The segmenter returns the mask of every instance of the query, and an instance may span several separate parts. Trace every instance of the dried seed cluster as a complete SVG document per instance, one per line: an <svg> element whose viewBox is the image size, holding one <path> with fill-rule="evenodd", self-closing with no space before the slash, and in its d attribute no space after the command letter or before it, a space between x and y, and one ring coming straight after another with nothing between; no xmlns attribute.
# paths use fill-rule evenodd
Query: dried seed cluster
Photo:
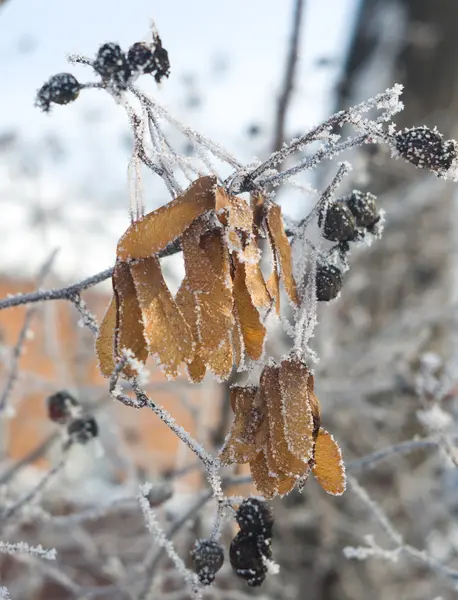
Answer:
<svg viewBox="0 0 458 600"><path fill-rule="evenodd" d="M408 129L397 133L395 137L395 146L400 155L406 160L413 164L418 168L427 168L440 173L448 170L457 156L457 146L454 140L445 141L442 135L436 128L432 129L425 126L421 126Z"/></svg>
<svg viewBox="0 0 458 600"><path fill-rule="evenodd" d="M321 420L319 401L314 393L314 380L303 361L293 354L279 364L269 364L263 369L259 387L253 386L247 387L235 386L231 387L231 403L234 413L234 422L219 455L222 465L249 463L253 480L258 490L267 498L290 493L298 483L304 483L310 471L329 494L340 495L345 491L345 472L340 449L332 436L320 426Z"/></svg>
<svg viewBox="0 0 458 600"><path fill-rule="evenodd" d="M67 391L63 390L56 393L48 397L47 401L48 415L51 420L61 425L65 425L67 429L67 433L69 437L73 442L83 444L98 436L98 426L96 420L91 416L82 416L82 408L78 400Z"/></svg>
<svg viewBox="0 0 458 600"><path fill-rule="evenodd" d="M200 177L181 195L164 206L133 223L119 241L113 279L113 297L100 328L96 346L102 373L109 378L128 350L137 362L144 363L150 353L154 355L167 375L172 378L177 376L181 365L186 364L191 381L201 382L208 370L220 380L228 379L234 364L238 366L247 358L257 360L262 357L266 332L262 319L268 310L280 310L280 279L291 301L297 305L298 299L291 263L291 250L283 225L280 207L273 203L266 205L256 196L250 204L239 197L228 195L222 187L217 186L215 177ZM185 277L175 297L170 293L162 275L158 254L180 237L185 265ZM272 273L266 281L261 270L258 242L261 237L268 238L272 259ZM138 372L131 363L122 368L124 376L134 376Z"/></svg>
<svg viewBox="0 0 458 600"><path fill-rule="evenodd" d="M318 223L321 228L323 237L331 241L337 242L336 248L339 253L341 261L345 264L347 255L350 250L350 242L361 241L368 233L376 234L380 216L376 203L376 198L372 193L354 190L350 195L330 202L326 209L320 211ZM342 270L336 265L323 261L318 263L316 273L316 297L318 301L330 301L337 297L342 287Z"/></svg>
<svg viewBox="0 0 458 600"><path fill-rule="evenodd" d="M126 90L128 86L139 74L152 74L158 84L170 74L170 64L167 51L162 45L161 38L155 33L152 43L137 42L131 46L126 57L119 44L112 42L105 43L100 47L94 60L91 64L94 69L102 78L104 85L109 87L113 92L118 93ZM66 104L76 100L81 89L88 86L80 83L71 73L60 73L50 78L38 91L36 99L36 105L45 112L49 111L52 104Z"/></svg>
<svg viewBox="0 0 458 600"><path fill-rule="evenodd" d="M267 565L272 556L271 545L272 529L274 521L272 511L265 501L255 498L248 498L242 502L236 513L236 518L240 531L233 540L230 547L230 558L231 564L237 575L245 580L248 586L258 586L262 584L266 576L268 569Z"/></svg>
<svg viewBox="0 0 458 600"><path fill-rule="evenodd" d="M199 580L203 585L211 585L215 578L216 574L221 568L224 562L224 551L222 546L214 540L208 539L200 539L195 542L193 547L191 550L191 555L194 565L195 572L197 573Z"/></svg>
<svg viewBox="0 0 458 600"><path fill-rule="evenodd" d="M131 46L126 55L117 43L106 43L99 48L96 58L93 63L93 67L101 76L104 81L111 84L114 89L120 91L126 89L132 79L140 74L153 74L157 83L170 74L170 65L167 51L162 45L160 37L156 35L152 45L145 42L138 42Z"/></svg>

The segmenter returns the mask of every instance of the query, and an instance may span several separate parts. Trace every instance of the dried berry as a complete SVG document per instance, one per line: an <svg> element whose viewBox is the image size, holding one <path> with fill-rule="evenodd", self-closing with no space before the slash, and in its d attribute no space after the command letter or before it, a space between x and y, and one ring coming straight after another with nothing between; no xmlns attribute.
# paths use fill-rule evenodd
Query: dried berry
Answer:
<svg viewBox="0 0 458 600"><path fill-rule="evenodd" d="M346 203L340 200L336 200L328 204L327 211L321 210L318 223L323 232L323 236L327 239L333 241L345 241L353 239L355 235L355 231L356 223L355 218ZM324 216L324 225L323 223Z"/></svg>
<svg viewBox="0 0 458 600"><path fill-rule="evenodd" d="M128 62L133 72L134 71L149 74L156 70L156 64L152 50L143 42L137 42L129 49L127 57Z"/></svg>
<svg viewBox="0 0 458 600"><path fill-rule="evenodd" d="M197 574L200 582L204 585L210 585L214 581L216 573L221 569L224 561L224 552L222 546L214 540L204 539L196 540L191 551L191 555L194 563L195 571Z"/></svg>
<svg viewBox="0 0 458 600"><path fill-rule="evenodd" d="M316 297L318 301L329 301L335 298L341 290L342 286L342 275L340 270L335 266L328 264L322 264L317 266L316 277Z"/></svg>
<svg viewBox="0 0 458 600"><path fill-rule="evenodd" d="M427 168L440 171L449 169L453 161L457 156L457 149L454 140L444 141L441 133L436 129L432 130L425 126L408 129L398 133L395 137L395 142L396 148L403 158L415 165L418 168Z"/></svg>
<svg viewBox="0 0 458 600"><path fill-rule="evenodd" d="M64 105L77 99L81 86L81 85L73 75L69 73L61 73L54 76L46 83L41 87L37 94L36 105L44 111L46 112L50 110L50 105L53 103Z"/></svg>
<svg viewBox="0 0 458 600"><path fill-rule="evenodd" d="M271 558L271 553L270 540L262 537L250 536L240 531L233 540L230 547L230 562L237 575L245 580L248 586L253 587L260 586L265 579L268 570L266 560Z"/></svg>
<svg viewBox="0 0 458 600"><path fill-rule="evenodd" d="M272 528L274 523L274 519L272 511L265 501L260 500L256 498L248 498L242 502L237 511L236 518L238 524L240 528L245 534L261 536L268 538L272 537Z"/></svg>
<svg viewBox="0 0 458 600"><path fill-rule="evenodd" d="M114 85L120 89L125 89L131 75L131 71L125 55L118 44L110 42L103 45L99 48L96 59L93 64L94 69L106 80L111 81Z"/></svg>
<svg viewBox="0 0 458 600"><path fill-rule="evenodd" d="M167 50L162 46L162 42L159 36L155 36L155 41L156 45L153 56L156 72L154 76L157 83L159 83L165 77L169 77L170 71L170 64Z"/></svg>
<svg viewBox="0 0 458 600"><path fill-rule="evenodd" d="M364 193L358 190L353 190L353 192L347 197L343 199L346 203L355 218L357 227L371 228L378 217L376 202L376 196L368 192Z"/></svg>
<svg viewBox="0 0 458 600"><path fill-rule="evenodd" d="M47 401L48 415L51 420L60 424L65 424L78 415L81 409L79 403L71 394L66 391L61 391L48 397Z"/></svg>
<svg viewBox="0 0 458 600"><path fill-rule="evenodd" d="M73 441L79 443L84 444L98 436L98 426L96 421L93 417L89 416L88 417L84 417L73 420L68 426L67 430L68 434Z"/></svg>

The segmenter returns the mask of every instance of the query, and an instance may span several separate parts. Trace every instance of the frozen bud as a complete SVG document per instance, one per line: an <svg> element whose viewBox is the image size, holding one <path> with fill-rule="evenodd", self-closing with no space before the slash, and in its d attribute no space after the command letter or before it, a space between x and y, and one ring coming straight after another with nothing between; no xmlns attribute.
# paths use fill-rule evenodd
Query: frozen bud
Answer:
<svg viewBox="0 0 458 600"><path fill-rule="evenodd" d="M234 570L239 577L245 580L248 586L253 587L260 586L265 579L268 570L265 559L271 559L271 553L270 540L262 537L250 536L241 531L237 535L233 540L230 547L230 561Z"/></svg>
<svg viewBox="0 0 458 600"><path fill-rule="evenodd" d="M61 391L48 397L47 401L48 415L51 421L61 424L65 424L78 415L81 409L77 400L70 394L66 391Z"/></svg>
<svg viewBox="0 0 458 600"><path fill-rule="evenodd" d="M356 223L355 218L346 203L339 200L336 200L329 203L326 211L322 209L319 215L319 219L318 223L323 232L323 236L330 241L344 241L354 239Z"/></svg>
<svg viewBox="0 0 458 600"><path fill-rule="evenodd" d="M167 50L163 48L161 39L156 35L155 41L156 45L153 56L156 71L154 76L157 83L159 83L165 77L169 77L170 73L170 64Z"/></svg>
<svg viewBox="0 0 458 600"><path fill-rule="evenodd" d="M84 444L98 436L98 426L96 420L92 417L88 416L88 417L79 418L74 420L68 425L67 432L73 442Z"/></svg>
<svg viewBox="0 0 458 600"><path fill-rule="evenodd" d="M272 535L272 528L274 523L274 519L272 511L265 501L255 498L248 498L242 502L237 511L236 516L237 523L242 531L249 535L259 535L270 538Z"/></svg>
<svg viewBox="0 0 458 600"><path fill-rule="evenodd" d="M408 129L398 133L395 137L395 144L396 148L402 157L413 164L418 168L427 168L438 171L448 170L457 155L456 143L452 140L444 141L442 135L437 129L432 130L425 126Z"/></svg>
<svg viewBox="0 0 458 600"><path fill-rule="evenodd" d="M94 69L106 80L111 80L121 89L125 89L131 74L130 68L124 53L118 44L110 42L103 45L99 48L96 58L93 64Z"/></svg>
<svg viewBox="0 0 458 600"><path fill-rule="evenodd" d="M221 569L224 561L224 553L223 548L220 544L213 540L206 539L196 540L191 551L191 556L194 564L195 570L198 576L200 582L204 585L210 585L214 581L216 573Z"/></svg>
<svg viewBox="0 0 458 600"><path fill-rule="evenodd" d="M350 195L343 199L346 203L355 218L357 227L371 228L378 218L376 202L376 196L368 192L364 193L355 189Z"/></svg>
<svg viewBox="0 0 458 600"><path fill-rule="evenodd" d="M128 52L127 59L132 71L138 71L147 74L149 74L156 70L156 65L153 53L151 49L146 44L141 42L138 42L131 46Z"/></svg>
<svg viewBox="0 0 458 600"><path fill-rule="evenodd" d="M41 87L37 94L36 101L36 105L45 112L49 111L51 103L64 105L77 99L81 86L81 85L73 75L69 73L61 73L54 76L46 83Z"/></svg>
<svg viewBox="0 0 458 600"><path fill-rule="evenodd" d="M316 275L316 297L318 301L329 301L337 297L342 287L342 275L340 270L335 266L328 264L321 264L317 266Z"/></svg>

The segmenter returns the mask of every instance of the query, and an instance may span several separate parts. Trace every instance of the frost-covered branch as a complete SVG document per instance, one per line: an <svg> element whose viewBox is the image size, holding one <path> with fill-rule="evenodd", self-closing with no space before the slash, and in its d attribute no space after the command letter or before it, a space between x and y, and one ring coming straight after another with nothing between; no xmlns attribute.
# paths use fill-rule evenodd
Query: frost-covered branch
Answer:
<svg viewBox="0 0 458 600"><path fill-rule="evenodd" d="M366 542L369 542L367 547L347 547L344 552L348 558L354 558L363 560L372 556L376 556L391 560L396 562L398 556L403 555L407 556L424 564L437 573L451 580L455 587L458 585L458 570L449 567L443 564L431 556L425 550L420 550L408 544L405 544L403 538L385 514L381 508L368 494L360 485L354 477L350 477L348 481L352 490L365 505L369 510L372 515L382 528L393 545L394 549L385 550L380 547L374 542L372 537L366 538Z"/></svg>
<svg viewBox="0 0 458 600"><path fill-rule="evenodd" d="M9 543L0 541L0 553L9 554L27 554L48 560L55 560L56 556L56 549L45 549L40 545L35 546L31 546L25 542Z"/></svg>

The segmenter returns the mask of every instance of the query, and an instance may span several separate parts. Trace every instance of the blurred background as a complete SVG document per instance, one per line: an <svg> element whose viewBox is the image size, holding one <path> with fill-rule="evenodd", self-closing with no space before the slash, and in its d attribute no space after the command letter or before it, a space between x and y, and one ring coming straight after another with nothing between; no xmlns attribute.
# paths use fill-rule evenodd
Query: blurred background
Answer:
<svg viewBox="0 0 458 600"><path fill-rule="evenodd" d="M113 265L117 240L129 224L127 166L132 150L132 136L124 111L99 90L85 90L76 103L43 114L33 105L37 89L53 74L69 70L82 81L94 79L90 68L69 66L65 56L71 52L93 57L102 42L117 41L124 48L145 37L154 18L171 62L171 76L158 87L146 77L139 84L183 122L225 146L243 162L265 158L284 141L300 135L329 114L373 96L396 82L403 84L405 109L395 120L399 128L417 125L437 126L446 138L458 137L455 115L458 108L458 5L455 0L260 0L148 2L144 0L65 3L54 0L0 0L0 297L36 289L39 270L55 248L59 250L42 286L60 288ZM345 156L355 166L346 186L374 192L387 215L384 236L370 247L353 252L340 299L322 307L314 345L321 359L315 370L325 426L336 434L351 472L389 518L404 540L444 565L458 569L457 478L452 441L457 433L457 299L458 226L455 187L390 156L389 151L371 145ZM42 496L42 507L1 528L0 541L24 541L58 549L56 564L22 554L0 561L0 585L7 585L14 600L85 598L143 598L144 582L156 575L150 598L187 598L166 559L153 564L156 550L145 529L134 498L139 481L150 480L158 487L158 511L167 531L195 500L205 480L189 453L156 417L114 404L95 364L92 333L78 325L80 317L70 302L46 302L34 307L10 398L10 412L1 424L0 490L9 498L29 490L60 456L59 428L46 419L45 397L61 388L71 390L87 410L96 414L101 434L97 443L74 451L64 471ZM248 590L224 567L219 583L205 597L238 600L252 596L267 599L357 600L361 599L444 600L457 597L451 577L407 556L395 562L376 556L363 561L345 558L344 547L362 545L368 533L387 551L394 544L351 488L342 498L328 497L311 481L303 491L274 502L276 521L274 554L282 569L258 591ZM193 387L184 378L170 384L152 367L148 391L209 449L219 447L230 425L226 388L209 381ZM0 311L0 390L5 390L15 364L15 346L27 315L24 307ZM176 532L177 547L184 557L195 537L207 535L215 505L209 504ZM435 435L445 442L394 455L365 469L359 458L401 442ZM288 218L304 217L316 199L286 185L277 196ZM169 199L161 181L145 173L146 210L153 210ZM109 282L83 293L88 306L100 320L108 301ZM281 108L293 30L298 36L293 88L283 112ZM303 178L303 184L323 188L337 171L332 162ZM100 509L99 518L65 521L65 515ZM173 258L166 261L169 278L178 277L180 263ZM270 343L286 351L288 343L280 333ZM107 512L99 508L115 498L121 502ZM233 490L244 495L253 491L247 486Z"/></svg>

